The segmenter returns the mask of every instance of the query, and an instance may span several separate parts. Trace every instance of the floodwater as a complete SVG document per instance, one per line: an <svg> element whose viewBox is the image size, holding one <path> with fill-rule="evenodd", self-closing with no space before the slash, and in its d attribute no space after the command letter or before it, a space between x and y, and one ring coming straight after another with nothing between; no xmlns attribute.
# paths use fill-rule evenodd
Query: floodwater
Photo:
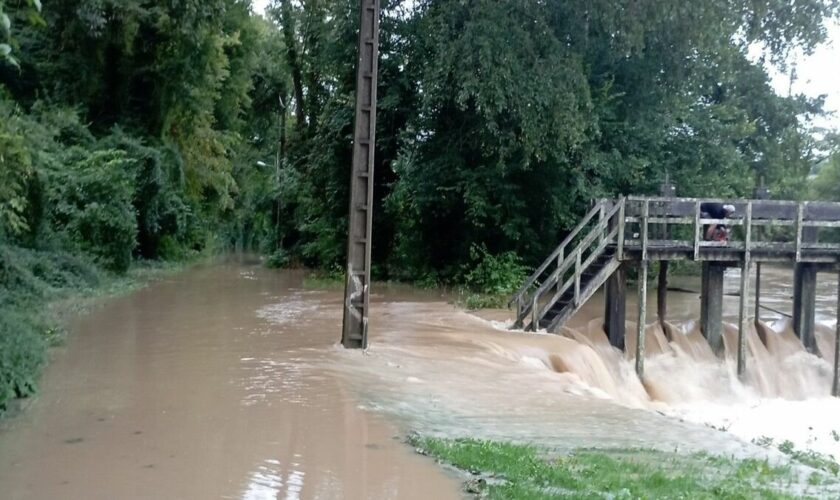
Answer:
<svg viewBox="0 0 840 500"><path fill-rule="evenodd" d="M302 290L302 275L264 270L257 265L226 264L196 269L110 303L73 322L66 346L57 352L42 381L42 393L24 414L4 422L0 432L0 496L4 499L195 499L226 498L249 499L300 498L397 499L460 498L459 481L402 443L406 431L379 415L359 409L357 400L343 381L322 370L304 370L305 366L326 366L341 327L339 294Z"/></svg>
<svg viewBox="0 0 840 500"><path fill-rule="evenodd" d="M196 269L104 306L74 322L66 347L57 353L45 376L41 395L22 416L6 421L0 429L0 485L4 498L459 498L459 480L401 442L408 431L448 437L468 436L537 443L560 450L582 447L640 447L746 456L773 454L748 442L764 435L840 455L833 432L840 427L831 417L840 414L839 400L829 398L832 360L805 353L781 314L768 312L749 333L748 374L742 382L734 373L734 352L738 298L725 301L726 354L722 360L714 356L695 324L699 308L698 278L673 278L667 329L653 323L647 327L646 381L640 382L633 370L634 325L628 320L628 355L611 348L601 328L603 301L598 295L578 313L560 335L508 331L509 311L488 311L476 316L452 307L439 294L378 285L374 290L370 350L346 351L335 345L340 335L342 291L305 289L301 273L269 271L256 264L229 263ZM823 353L832 353L837 276L820 276L818 292L819 345ZM782 312L790 312L790 271L765 267L761 301ZM738 271L726 275L726 292L738 291ZM634 318L636 309L631 296L627 319ZM648 318L655 318L655 301L651 297Z"/></svg>

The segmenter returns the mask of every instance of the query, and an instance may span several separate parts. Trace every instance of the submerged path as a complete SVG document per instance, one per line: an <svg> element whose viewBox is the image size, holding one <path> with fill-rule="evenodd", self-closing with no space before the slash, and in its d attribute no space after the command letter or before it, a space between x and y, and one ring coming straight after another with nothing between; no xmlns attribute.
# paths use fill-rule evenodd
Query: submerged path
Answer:
<svg viewBox="0 0 840 500"><path fill-rule="evenodd" d="M224 264L195 269L108 304L72 322L66 345L57 351L43 379L41 394L23 414L0 424L0 493L3 499L261 498L459 498L459 480L447 475L430 460L414 454L401 440L406 431L360 408L355 396L337 376L327 371L301 370L333 359L340 334L340 297L336 294L302 289L302 275L263 270L259 265Z"/></svg>

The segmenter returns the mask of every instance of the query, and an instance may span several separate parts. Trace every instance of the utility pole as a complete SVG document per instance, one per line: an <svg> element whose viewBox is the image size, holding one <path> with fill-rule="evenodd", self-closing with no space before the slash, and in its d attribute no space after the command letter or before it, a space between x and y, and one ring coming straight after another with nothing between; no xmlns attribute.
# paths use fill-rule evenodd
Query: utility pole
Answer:
<svg viewBox="0 0 840 500"><path fill-rule="evenodd" d="M379 19L379 0L361 0L356 83L356 104L349 214L349 226L342 342L345 348L367 348L367 340L369 308L373 194L374 186L374 162L377 94Z"/></svg>

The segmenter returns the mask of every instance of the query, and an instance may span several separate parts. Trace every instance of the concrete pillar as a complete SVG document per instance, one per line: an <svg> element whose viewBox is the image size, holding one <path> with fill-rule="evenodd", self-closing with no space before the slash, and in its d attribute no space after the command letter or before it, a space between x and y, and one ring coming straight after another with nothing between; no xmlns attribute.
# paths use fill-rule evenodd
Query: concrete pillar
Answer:
<svg viewBox="0 0 840 500"><path fill-rule="evenodd" d="M624 351L625 346L626 293L626 269L623 263L606 282L605 291L605 316L604 329L612 345Z"/></svg>
<svg viewBox="0 0 840 500"><path fill-rule="evenodd" d="M669 265L669 261L660 261L657 294L657 305L658 319L663 328L667 317L667 297L668 277L667 279Z"/></svg>
<svg viewBox="0 0 840 500"><path fill-rule="evenodd" d="M701 331L714 352L719 355L723 353L724 348L722 334L722 316L723 288L725 265L713 262L704 262L702 267L701 300Z"/></svg>
<svg viewBox="0 0 840 500"><path fill-rule="evenodd" d="M793 322L794 330L805 348L812 353L817 353L815 333L816 282L817 276L817 269L813 264L805 263L795 264L794 275L794 287Z"/></svg>

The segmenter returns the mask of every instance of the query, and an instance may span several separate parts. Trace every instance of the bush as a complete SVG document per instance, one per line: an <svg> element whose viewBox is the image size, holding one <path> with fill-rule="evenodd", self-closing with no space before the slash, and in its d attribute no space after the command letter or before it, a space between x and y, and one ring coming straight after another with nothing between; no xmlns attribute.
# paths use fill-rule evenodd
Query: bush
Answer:
<svg viewBox="0 0 840 500"><path fill-rule="evenodd" d="M46 348L50 340L47 335L56 330L50 327L51 318L44 314L44 302L59 298L71 291L86 290L101 284L103 275L93 263L68 253L39 251L0 244L0 414L11 399L32 395L36 388L36 381L45 359Z"/></svg>
<svg viewBox="0 0 840 500"><path fill-rule="evenodd" d="M498 255L491 255L484 246L473 245L470 250L470 256L473 262L471 266L466 267L463 280L465 285L474 291L485 294L506 295L514 293L526 278L527 269L522 263L521 258L513 252L505 252Z"/></svg>
<svg viewBox="0 0 840 500"><path fill-rule="evenodd" d="M136 243L137 231L136 213L132 203L134 192L133 176L130 170L132 162L123 151L107 150L89 152L75 148L69 156L71 160L62 170L51 173L48 196L53 225L68 238L70 244L93 255L107 268L121 272L128 269Z"/></svg>

